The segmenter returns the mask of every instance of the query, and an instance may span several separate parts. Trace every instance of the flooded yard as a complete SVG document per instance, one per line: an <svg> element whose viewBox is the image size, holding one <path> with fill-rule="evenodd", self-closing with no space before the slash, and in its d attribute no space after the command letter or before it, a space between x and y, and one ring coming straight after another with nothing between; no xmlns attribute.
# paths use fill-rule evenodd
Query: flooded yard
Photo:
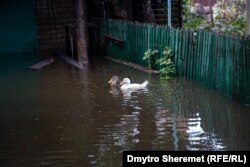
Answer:
<svg viewBox="0 0 250 167"><path fill-rule="evenodd" d="M116 167L122 165L122 151L127 150L221 150L250 150L250 109L239 102L213 90L208 89L197 83L183 78L175 78L169 81L160 81L157 75L150 75L139 71L101 58L91 62L84 70L78 70L58 60L41 71L31 71L27 68L37 62L37 56L13 55L6 57L1 55L0 62L0 167L19 166L70 166L74 167L87 166L112 166ZM108 82L113 75L118 75L121 79L130 75L135 83L142 83L145 79L149 80L148 89L135 92L129 92L123 93L116 89L110 89Z"/></svg>

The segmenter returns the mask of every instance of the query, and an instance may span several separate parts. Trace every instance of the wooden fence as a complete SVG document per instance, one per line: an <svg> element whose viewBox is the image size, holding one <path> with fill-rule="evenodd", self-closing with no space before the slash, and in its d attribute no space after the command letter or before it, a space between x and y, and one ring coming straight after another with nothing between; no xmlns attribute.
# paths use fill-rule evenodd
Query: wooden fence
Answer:
<svg viewBox="0 0 250 167"><path fill-rule="evenodd" d="M250 40L246 38L231 37L214 33L213 32L201 31L196 32L187 30L169 28L165 26L140 23L135 23L117 20L104 20L106 19L98 21L100 25L100 38L105 49L104 53L113 58L125 60L145 66L147 66L147 62L142 60L144 53L147 49L158 49L161 53L165 46L169 46L173 51L173 60L176 66L177 74L180 76L184 76L189 79L195 80L205 85L210 88L214 88L221 91L230 96L241 100L245 104L250 105ZM114 39L106 40L104 36L114 37Z"/></svg>

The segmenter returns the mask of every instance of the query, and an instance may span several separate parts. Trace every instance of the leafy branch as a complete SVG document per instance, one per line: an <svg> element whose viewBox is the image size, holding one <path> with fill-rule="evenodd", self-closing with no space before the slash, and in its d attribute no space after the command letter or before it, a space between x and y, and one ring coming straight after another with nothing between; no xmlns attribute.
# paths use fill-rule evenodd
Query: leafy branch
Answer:
<svg viewBox="0 0 250 167"><path fill-rule="evenodd" d="M175 74L175 65L171 60L172 56L172 52L171 48L167 47L166 46L163 50L162 55L158 58L154 64L160 66L160 71L159 69L160 74L160 78L163 79L168 79L172 78L173 74ZM148 49L144 54L143 60L149 61L148 62L148 68L150 68L151 69L153 65L153 61L155 60L156 56L159 52L158 50L154 50Z"/></svg>

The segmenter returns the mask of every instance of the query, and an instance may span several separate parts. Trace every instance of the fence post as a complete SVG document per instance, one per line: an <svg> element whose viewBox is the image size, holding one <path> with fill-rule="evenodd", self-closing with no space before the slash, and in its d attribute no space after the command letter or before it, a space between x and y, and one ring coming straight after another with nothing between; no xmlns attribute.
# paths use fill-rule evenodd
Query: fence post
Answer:
<svg viewBox="0 0 250 167"><path fill-rule="evenodd" d="M172 27L171 22L171 0L168 0L167 2L168 16L168 25L170 29Z"/></svg>
<svg viewBox="0 0 250 167"><path fill-rule="evenodd" d="M78 57L78 61L81 63L88 63L88 59L87 44L87 32L86 34L87 29L86 24L87 20L86 15L86 2L81 0L77 0L76 2L77 8L77 13L76 11L77 19L77 24L76 29L77 37L77 43Z"/></svg>

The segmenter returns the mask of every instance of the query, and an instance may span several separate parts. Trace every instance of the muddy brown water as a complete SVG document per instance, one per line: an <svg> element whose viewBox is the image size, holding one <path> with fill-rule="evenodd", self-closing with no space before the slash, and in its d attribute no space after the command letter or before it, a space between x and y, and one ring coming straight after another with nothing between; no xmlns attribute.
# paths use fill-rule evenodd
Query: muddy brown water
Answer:
<svg viewBox="0 0 250 167"><path fill-rule="evenodd" d="M31 71L27 70L29 66L34 64L37 60L36 56L14 55L10 56L1 56L0 61L0 140L0 167L19 166L70 166L74 167L81 166L112 166L116 167L122 165L122 151L129 150L250 150L250 108L220 93L193 82L180 77L167 81L160 81L156 75L150 75L128 67L114 63L108 60L98 59L87 65L85 70L80 71L58 60L41 71ZM149 84L147 89L134 92L121 92L116 89L110 89L107 83L113 74L122 78L130 75L134 82L140 83L147 79Z"/></svg>

